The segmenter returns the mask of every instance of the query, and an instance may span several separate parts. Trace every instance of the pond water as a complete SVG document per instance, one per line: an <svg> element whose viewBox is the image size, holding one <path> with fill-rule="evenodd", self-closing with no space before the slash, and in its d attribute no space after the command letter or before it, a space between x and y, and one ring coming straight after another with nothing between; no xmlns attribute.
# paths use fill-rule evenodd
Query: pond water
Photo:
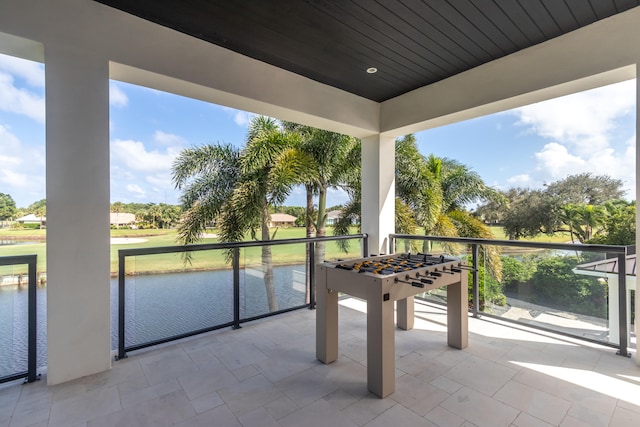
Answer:
<svg viewBox="0 0 640 427"><path fill-rule="evenodd" d="M232 269L211 271L127 277L125 301L125 337L127 346L144 343L226 323L233 321L233 282ZM27 359L27 289L20 289L16 286L0 286L0 378L26 369ZM274 280L279 309L299 306L305 303L304 265L274 267ZM240 318L249 318L269 312L264 282L261 272L257 270L243 269L240 275ZM38 366L46 366L46 287L37 289ZM118 331L117 280L112 279L110 283L111 295L111 336L112 350L117 348Z"/></svg>

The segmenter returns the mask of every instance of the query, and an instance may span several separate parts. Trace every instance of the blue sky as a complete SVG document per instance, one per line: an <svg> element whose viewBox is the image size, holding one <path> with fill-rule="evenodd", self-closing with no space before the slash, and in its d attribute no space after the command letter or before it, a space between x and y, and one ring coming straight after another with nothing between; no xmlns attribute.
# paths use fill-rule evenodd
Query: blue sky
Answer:
<svg viewBox="0 0 640 427"><path fill-rule="evenodd" d="M607 174L623 181L629 199L635 199L635 80L634 80L418 133L417 138L420 152L454 159L477 171L487 184L503 190L516 186L535 188L576 173ZM111 201L133 202L178 203L179 193L171 186L170 169L173 159L183 148L211 143L243 144L252 114L113 80L110 85ZM0 192L10 194L20 208L45 197L45 144L44 65L0 54ZM286 204L304 205L303 189L294 189ZM329 193L328 205L344 203L347 197L340 190Z"/></svg>

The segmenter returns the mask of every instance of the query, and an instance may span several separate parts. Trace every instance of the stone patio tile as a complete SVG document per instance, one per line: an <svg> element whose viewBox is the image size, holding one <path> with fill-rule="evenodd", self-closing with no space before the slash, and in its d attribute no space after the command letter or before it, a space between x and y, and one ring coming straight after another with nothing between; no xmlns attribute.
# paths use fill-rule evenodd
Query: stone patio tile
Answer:
<svg viewBox="0 0 640 427"><path fill-rule="evenodd" d="M325 427L329 426L352 427L357 427L357 424L353 423L348 417L341 412L332 410L331 405L322 399L320 399L302 408L279 420L280 425L284 427Z"/></svg>
<svg viewBox="0 0 640 427"><path fill-rule="evenodd" d="M370 422L364 425L366 427L387 427L391 425L406 427L437 427L437 425L426 419L419 416L414 412L400 405L396 405L387 410Z"/></svg>
<svg viewBox="0 0 640 427"><path fill-rule="evenodd" d="M552 427L552 424L549 424L524 412L521 412L513 423L513 427ZM553 425L558 425L557 423Z"/></svg>
<svg viewBox="0 0 640 427"><path fill-rule="evenodd" d="M238 421L242 424L243 427L280 427L280 425L269 413L265 408L261 407L243 415L237 417Z"/></svg>
<svg viewBox="0 0 640 427"><path fill-rule="evenodd" d="M450 394L440 389L409 375L405 375L396 381L396 390L389 397L403 406L417 413L418 415L423 416L450 396Z"/></svg>
<svg viewBox="0 0 640 427"><path fill-rule="evenodd" d="M463 387L451 396L441 404L443 408L451 412L480 427L494 427L509 426L515 419L519 413L519 411L510 406L504 404L484 394L467 387Z"/></svg>
<svg viewBox="0 0 640 427"><path fill-rule="evenodd" d="M275 388L272 383L262 376L258 375L232 386L226 387L219 390L218 393L232 412L237 416L244 414L275 400L283 396L283 393Z"/></svg>
<svg viewBox="0 0 640 427"><path fill-rule="evenodd" d="M444 374L446 378L481 392L491 397L512 378L518 372L514 369L508 368L491 361L475 356L471 356L458 364Z"/></svg>
<svg viewBox="0 0 640 427"><path fill-rule="evenodd" d="M170 426L190 418L197 414L194 410L186 395L182 390L179 390L168 393L134 406L130 406L103 416L91 419L88 423L88 427L125 426ZM74 424L68 423L63 425L69 426Z"/></svg>
<svg viewBox="0 0 640 427"><path fill-rule="evenodd" d="M211 426L220 427L243 427L234 415L226 405L222 405L213 409L193 417L187 419L175 425L177 427L213 427Z"/></svg>
<svg viewBox="0 0 640 427"><path fill-rule="evenodd" d="M514 381L510 381L493 396L498 400L553 425L558 425L566 415L571 405L568 401Z"/></svg>
<svg viewBox="0 0 640 427"><path fill-rule="evenodd" d="M438 426L457 427L461 426L465 421L464 419L454 414L440 406L437 406L426 414L424 417L426 419Z"/></svg>
<svg viewBox="0 0 640 427"><path fill-rule="evenodd" d="M376 395L370 394L353 404L343 409L342 413L355 423L361 426L371 421L393 406L397 404L394 400L388 398L386 399L379 399Z"/></svg>
<svg viewBox="0 0 640 427"><path fill-rule="evenodd" d="M49 426L72 426L81 423L121 410L120 399L118 391L116 387L110 387L108 388L99 388L74 397L69 398L58 402L54 402L51 406L49 422Z"/></svg>

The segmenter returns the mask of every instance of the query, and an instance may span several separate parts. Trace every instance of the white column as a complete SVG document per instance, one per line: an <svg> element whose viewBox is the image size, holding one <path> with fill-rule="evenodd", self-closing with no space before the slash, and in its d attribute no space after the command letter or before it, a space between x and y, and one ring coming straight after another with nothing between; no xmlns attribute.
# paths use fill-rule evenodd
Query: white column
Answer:
<svg viewBox="0 0 640 427"><path fill-rule="evenodd" d="M395 138L386 136L376 135L362 139L362 201L361 205L362 215L362 232L369 234L369 253L375 254L388 253L388 235L395 232Z"/></svg>
<svg viewBox="0 0 640 427"><path fill-rule="evenodd" d="M45 50L46 94L46 172L47 224L47 377L49 386L111 368L110 345L110 302L109 181L109 66L107 61L94 59L89 52L82 52L60 46L46 45Z"/></svg>

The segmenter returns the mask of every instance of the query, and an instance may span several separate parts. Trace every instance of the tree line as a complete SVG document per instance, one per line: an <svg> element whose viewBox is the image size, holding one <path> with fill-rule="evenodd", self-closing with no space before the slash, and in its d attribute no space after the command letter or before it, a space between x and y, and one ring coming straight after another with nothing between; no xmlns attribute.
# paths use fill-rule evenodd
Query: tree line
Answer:
<svg viewBox="0 0 640 427"><path fill-rule="evenodd" d="M196 243L210 222L215 220L222 241L239 241L248 234L257 240L268 241L276 237L277 230L269 230L269 216L287 197L295 186L303 185L307 193L304 219L308 237L324 236L326 232L326 196L328 188L340 188L348 194L349 200L342 208L342 215L334 226L334 234L348 234L351 225L361 223L361 141L347 136L259 116L251 121L244 145L240 148L223 144L210 144L182 150L172 166L173 183L181 191L182 217L178 225L178 241L183 244ZM420 154L414 134L396 140L395 183L396 233L413 234L420 230L426 235L494 238L489 225L495 223L503 226L511 239L567 231L574 240L628 245L635 241L635 203L622 200L622 182L605 176L577 175L546 185L543 191L517 188L502 192L487 186L478 174L455 160ZM502 277L503 259L496 246L488 246L482 253L482 273L485 277L483 297L497 304L504 304ZM278 310L273 280L273 264L270 246L262 246L262 262L266 291L270 310ZM318 243L315 263L324 261L324 244ZM470 212L466 207L473 202L483 204L474 212ZM431 249L426 242L421 250L426 252ZM300 209L294 215L300 218Z"/></svg>
<svg viewBox="0 0 640 427"><path fill-rule="evenodd" d="M533 237L543 234L551 235L560 232L568 233L572 242L603 244L630 245L635 244L635 224L636 202L622 199L624 194L622 181L605 175L594 175L590 173L584 173L569 176L563 179L547 184L541 189L513 188L500 193L501 197L490 200L477 208L475 214L490 223L502 226L510 240Z"/></svg>
<svg viewBox="0 0 640 427"><path fill-rule="evenodd" d="M340 208L342 214L334 226L334 234L348 234L352 225L361 223L361 141L352 137L257 115L251 122L243 146L237 147L227 144L208 144L181 150L171 168L173 184L182 192L179 206L160 203L113 203L110 211L134 213L140 227L159 228L177 227L177 243L189 244L198 242L207 229L215 224L222 241L240 241L248 235L257 240L267 241L276 238L277 229L269 229L269 216L275 212L290 213L298 218L298 225L305 225L307 237L326 236L327 212L338 207L326 207L327 191L331 188L345 190L350 200ZM513 188L502 192L487 186L478 174L456 160L419 153L415 136L410 134L395 140L395 221L397 233L462 237L495 238L489 225L501 225L511 240L566 231L574 241L593 243L635 244L635 203L623 200L622 182L606 176L596 176L589 173L576 175L545 185L543 189ZM484 297L498 304L504 300L503 271L504 259L495 246L488 246L482 253ZM10 195L0 194L0 219L11 218L21 212L46 216L46 202L42 200L21 211L17 210ZM278 304L273 281L273 265L270 246L262 246L264 280L270 310L277 310ZM282 205L295 186L303 186L306 193L306 206L284 208ZM316 248L316 263L324 261L325 245L319 242ZM426 243L421 247L404 249L430 251L431 247ZM481 203L474 212L466 208L472 203Z"/></svg>

